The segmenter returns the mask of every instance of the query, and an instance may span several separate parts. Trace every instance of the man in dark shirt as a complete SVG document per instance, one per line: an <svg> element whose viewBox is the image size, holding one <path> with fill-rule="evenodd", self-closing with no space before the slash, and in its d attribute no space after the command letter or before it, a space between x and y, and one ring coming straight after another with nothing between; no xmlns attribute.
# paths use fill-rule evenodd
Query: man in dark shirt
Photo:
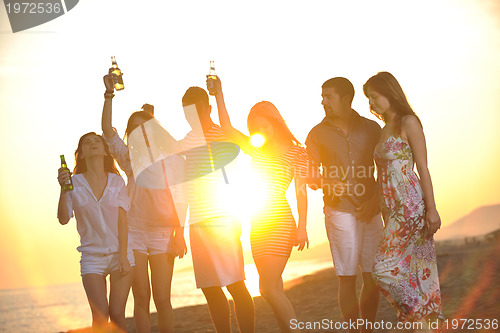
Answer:
<svg viewBox="0 0 500 333"><path fill-rule="evenodd" d="M374 173L375 168L373 158L374 150L380 136L381 129L377 123L361 116L350 107L354 96L354 89L350 81L344 78L336 77L325 82L322 87L322 102L326 117L310 131L306 143L312 166L313 174L309 185L314 189L323 188L325 224L336 272L339 277L339 304L345 321L355 322L360 317L374 324L379 300L379 291L371 276L374 257L382 235L383 225L378 206L378 197ZM359 302L356 296L356 278L358 266L362 269L363 282ZM361 328L362 333L372 331L368 324ZM351 332L358 332L358 329L350 329Z"/></svg>

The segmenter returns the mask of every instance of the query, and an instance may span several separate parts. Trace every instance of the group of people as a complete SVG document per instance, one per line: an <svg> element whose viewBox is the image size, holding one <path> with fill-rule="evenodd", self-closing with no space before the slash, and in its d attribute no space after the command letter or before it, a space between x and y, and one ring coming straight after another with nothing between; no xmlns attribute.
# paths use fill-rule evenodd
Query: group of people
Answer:
<svg viewBox="0 0 500 333"><path fill-rule="evenodd" d="M231 332L230 306L222 288L226 287L233 299L239 332L255 332L255 315L253 299L246 288L240 224L228 204L215 195L220 182L227 182L227 175L215 172L217 160L239 149L250 156L263 202L252 214L250 242L253 258L259 274L259 292L271 307L281 331L296 332L290 324L297 316L284 292L282 274L294 246L301 250L309 246L307 231L307 186L324 194L325 226L339 283L338 300L344 321L355 321L359 318L375 323L380 291L392 303L400 321L428 322L442 319L440 293L433 238L441 223L434 200L432 184L427 165L426 145L421 123L410 106L397 80L389 72L379 72L362 86L372 112L386 124L382 130L376 122L359 115L351 106L355 89L349 80L339 77L328 80L322 85L322 102L326 118L311 130L303 146L290 130L277 108L270 101L259 102L252 107L247 118L249 136L234 128L226 108L220 78L213 81L220 126L212 121L208 93L200 87L189 87L181 100L191 131L179 142L158 124L154 116L154 109L149 105L130 115L123 140L112 124L113 74L104 75L105 92L102 116L102 136L92 132L81 136L75 155L76 164L71 176L68 169L60 167L58 177L61 188L58 209L58 221L65 225L74 214L81 240L81 275L92 313L92 326L95 332L105 331L109 320L116 331L126 331L125 308L131 286L134 297L134 319L137 332L151 332L149 307L152 294L158 314L159 332L174 332L174 321L170 295L175 256L182 258L187 251L184 235L184 224L189 206L189 238L196 283L206 298L212 321L217 332ZM298 216L297 223L284 194L294 179ZM358 267L362 270L363 284L359 299L356 295L356 278ZM262 146L251 143L254 134L260 134L264 139ZM72 177L73 191L63 191L63 185ZM119 174L115 161L128 177L127 186ZM108 299L106 285L106 275L110 275L110 290ZM164 144L153 147L159 136ZM360 329L367 332L373 330L368 326ZM416 163L418 175L413 170Z"/></svg>

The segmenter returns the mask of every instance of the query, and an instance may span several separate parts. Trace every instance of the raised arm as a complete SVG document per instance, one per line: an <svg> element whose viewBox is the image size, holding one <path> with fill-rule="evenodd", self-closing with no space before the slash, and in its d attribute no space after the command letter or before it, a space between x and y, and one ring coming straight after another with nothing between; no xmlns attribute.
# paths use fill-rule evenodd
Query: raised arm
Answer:
<svg viewBox="0 0 500 333"><path fill-rule="evenodd" d="M433 234L441 227L441 220L436 208L431 178L427 163L427 154L425 138L422 128L418 120L415 116L405 116L402 121L402 137L406 136L410 145L420 178L420 183L422 188L426 210L426 221L429 234Z"/></svg>
<svg viewBox="0 0 500 333"><path fill-rule="evenodd" d="M106 74L103 78L106 90L104 97L105 97L102 115L101 124L102 130L105 137L110 138L114 136L115 132L112 126L112 98L114 97L113 74Z"/></svg>
<svg viewBox="0 0 500 333"><path fill-rule="evenodd" d="M251 147L250 142L250 138L239 131L232 126L225 104L222 88L221 82L219 78L215 82L217 89L217 93L215 96L217 104L219 119L221 127L224 133L229 139L240 147L245 153L249 153Z"/></svg>

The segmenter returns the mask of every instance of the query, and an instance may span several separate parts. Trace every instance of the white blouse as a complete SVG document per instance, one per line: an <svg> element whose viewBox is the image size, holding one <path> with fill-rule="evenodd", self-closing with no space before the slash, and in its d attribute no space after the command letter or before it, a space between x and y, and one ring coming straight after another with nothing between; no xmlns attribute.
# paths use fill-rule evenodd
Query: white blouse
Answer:
<svg viewBox="0 0 500 333"><path fill-rule="evenodd" d="M72 176L74 190L66 192L68 210L70 218L75 216L77 223L77 229L80 235L81 245L76 249L80 252L96 254L107 254L119 252L118 231L118 216L120 207L128 211L130 204L124 181L121 176L112 173L108 173L108 181L100 201L96 199L86 179L83 174L79 174Z"/></svg>

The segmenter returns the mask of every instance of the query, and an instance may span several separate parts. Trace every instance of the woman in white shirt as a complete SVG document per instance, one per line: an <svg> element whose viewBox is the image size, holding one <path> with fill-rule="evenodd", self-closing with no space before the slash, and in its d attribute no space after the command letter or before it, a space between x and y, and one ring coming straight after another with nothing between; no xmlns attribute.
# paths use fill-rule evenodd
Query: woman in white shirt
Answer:
<svg viewBox="0 0 500 333"><path fill-rule="evenodd" d="M133 276L131 272L134 261L133 253L127 246L128 241L126 212L129 208L129 201L124 181L115 166L107 145L101 136L92 132L81 136L75 155L76 163L72 179L74 190L65 192L62 188L63 184L69 179L70 175L67 168L59 168L58 180L61 187L58 209L58 220L63 225L67 224L70 218L75 216L81 244L77 249L81 254L81 273L83 285L88 298L92 314L92 328L99 332L106 327L110 317L113 327L126 333L125 308ZM109 302L107 297L106 276L110 274L110 287Z"/></svg>

